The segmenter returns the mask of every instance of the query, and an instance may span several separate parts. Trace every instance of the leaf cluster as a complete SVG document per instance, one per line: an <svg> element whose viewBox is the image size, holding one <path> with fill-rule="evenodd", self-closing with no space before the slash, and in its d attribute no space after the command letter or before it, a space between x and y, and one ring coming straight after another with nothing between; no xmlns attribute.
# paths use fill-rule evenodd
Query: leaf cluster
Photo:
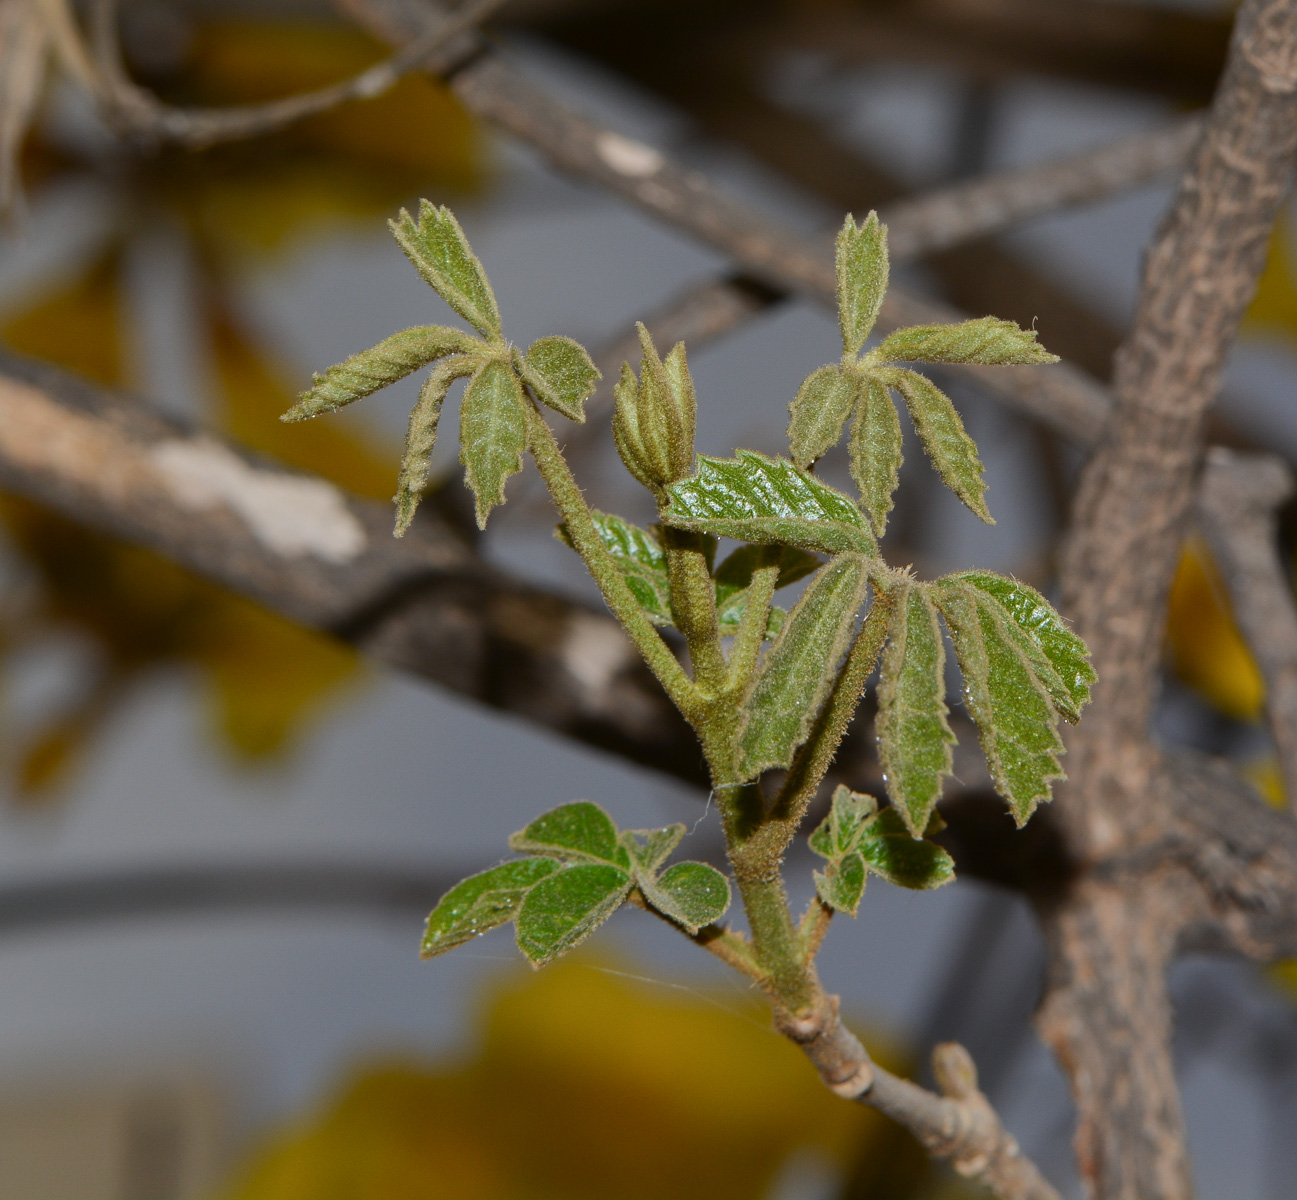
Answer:
<svg viewBox="0 0 1297 1200"><path fill-rule="evenodd" d="M723 916L730 903L729 883L723 874L705 863L684 861L662 868L686 832L682 823L657 829L619 831L602 807L583 801L563 805L546 813L509 838L510 848L529 857L508 861L462 881L443 896L427 921L421 956L434 957L512 920L516 924L516 943L532 964L538 967L572 950L635 893L642 903L694 935Z"/></svg>
<svg viewBox="0 0 1297 1200"><path fill-rule="evenodd" d="M472 325L480 337L447 326L423 326L402 331L318 375L283 420L300 421L342 408L435 362L412 410L395 501L397 537L408 529L428 482L442 405L453 382L467 377L460 415L460 455L468 485L475 497L478 526L484 529L491 509L504 501L505 482L520 469L527 444L527 394L570 419L584 422L583 406L601 376L585 349L569 337L541 337L523 354L504 340L497 303L485 272L452 212L423 200L417 222L404 209L390 225L395 238L418 272L453 310Z"/></svg>
<svg viewBox="0 0 1297 1200"><path fill-rule="evenodd" d="M994 783L1021 825L1061 777L1059 721L1077 721L1094 678L1085 647L1038 591L1004 576L971 570L924 582L887 564L878 547L897 484L902 438L893 392L900 396L938 473L972 510L989 521L980 459L949 397L909 363L1035 364L1054 361L1031 332L995 318L895 330L865 351L882 309L888 281L886 231L873 214L859 227L849 216L836 242L842 361L813 370L791 403L788 459L739 449L731 459L694 455L697 397L683 344L661 357L642 324L640 372L624 364L615 390L614 441L629 472L654 495L659 521L647 529L588 507L542 414L542 405L578 421L598 375L584 349L564 338L542 338L523 355L505 343L491 286L453 216L424 202L418 223L403 212L392 230L416 268L476 333L440 327L407 330L319 376L289 418L330 411L430 362L434 364L412 416L398 498L398 532L407 526L426 476L440 407L452 379L468 376L461 417L461 456L482 524L529 449L562 517L556 533L582 557L612 610L698 735L715 785L735 874L752 928L751 941L712 926L729 907L729 881L706 863L683 862L661 869L685 828L619 832L601 808L585 801L556 808L510 839L523 856L467 879L444 897L429 920L423 953L433 956L512 919L521 951L537 966L573 948L630 897L704 941L794 1009L808 998L806 964L819 935L792 933L779 874L784 850L827 772L870 674L879 666L877 732L889 807L840 787L810 847L828 863L814 878L823 910L856 913L869 871L903 886L928 889L952 878L952 860L930 837L955 738L947 716L945 625L962 673L965 704L976 724ZM815 477L813 463L841 438L848 422L858 500ZM787 612L772 603L776 592L801 581L802 593ZM690 673L661 636L677 630L689 652ZM764 795L763 776L785 770L777 797ZM720 556L722 538L739 544Z"/></svg>

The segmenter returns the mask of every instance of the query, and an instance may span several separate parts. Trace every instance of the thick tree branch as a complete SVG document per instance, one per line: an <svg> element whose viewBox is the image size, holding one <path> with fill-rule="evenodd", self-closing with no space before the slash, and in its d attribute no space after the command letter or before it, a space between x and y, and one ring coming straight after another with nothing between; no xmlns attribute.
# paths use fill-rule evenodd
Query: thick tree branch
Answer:
<svg viewBox="0 0 1297 1200"><path fill-rule="evenodd" d="M1271 455L1241 455L1217 446L1208 452L1198 490L1197 518L1227 585L1234 614L1259 666L1266 685L1266 709L1279 760L1283 782L1290 804L1297 804L1297 615L1289 572L1280 561L1277 510L1295 491L1292 473L1283 461Z"/></svg>
<svg viewBox="0 0 1297 1200"><path fill-rule="evenodd" d="M486 566L450 527L428 515L403 540L392 539L390 507L346 497L325 481L247 459L224 445L52 368L0 354L0 486L38 501L97 530L137 542L302 624L338 634L387 663L412 671L467 697L686 779L702 782L705 776L695 741L611 617L520 583Z"/></svg>
<svg viewBox="0 0 1297 1200"><path fill-rule="evenodd" d="M1171 779L1176 767L1148 742L1148 720L1155 697L1166 596L1190 513L1206 411L1216 396L1222 363L1263 267L1272 225L1297 163L1297 4L1290 0L1250 0L1241 7L1229 61L1204 135L1177 198L1148 256L1135 328L1117 359L1115 412L1098 451L1083 474L1062 566L1063 606L1091 647L1099 677L1093 704L1069 741L1071 778L1059 800L1079 874L1062 903L1047 907L1053 960L1042 1029L1069 1070L1080 1114L1077 1155L1089 1190L1107 1200L1178 1200L1191 1194L1184 1135L1170 1061L1164 967L1175 947L1210 907L1207 883L1197 874L1196 900L1182 870L1157 868L1165 840L1184 816ZM1200 852L1227 861L1229 842L1218 839ZM1126 865L1143 863L1137 884L1118 886ZM1247 925L1247 908L1237 899L1230 915L1235 925Z"/></svg>

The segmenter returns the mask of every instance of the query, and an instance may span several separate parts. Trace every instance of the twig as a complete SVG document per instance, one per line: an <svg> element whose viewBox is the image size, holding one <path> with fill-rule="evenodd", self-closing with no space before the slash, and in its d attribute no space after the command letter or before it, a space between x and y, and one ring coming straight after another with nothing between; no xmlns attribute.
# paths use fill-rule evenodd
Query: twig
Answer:
<svg viewBox="0 0 1297 1200"><path fill-rule="evenodd" d="M1279 757L1281 775L1290 805L1297 806L1297 614L1288 570L1280 563L1276 509L1294 493L1294 477L1285 463L1272 455L1243 455L1215 446L1208 453L1198 493L1197 518L1228 588L1234 614L1259 666L1266 685L1266 710Z"/></svg>
<svg viewBox="0 0 1297 1200"><path fill-rule="evenodd" d="M351 100L375 98L395 85L403 76L418 68L436 69L435 54L453 40L481 23L503 6L506 0L467 0L463 7L435 22L392 57L343 82L272 102L224 108L178 108L161 103L154 95L131 81L125 70L116 33L116 0L96 0L93 12L93 35L96 91L112 122L123 130L147 140L170 142L193 148L275 132L308 117L323 113Z"/></svg>
<svg viewBox="0 0 1297 1200"><path fill-rule="evenodd" d="M1057 1192L1021 1152L1016 1140L1006 1132L990 1103L977 1087L976 1069L966 1049L954 1043L939 1044L933 1052L933 1069L941 1091L939 1095L890 1073L872 1061L862 1044L840 1021L838 997L821 993L816 1010L804 1018L777 1017L777 1027L804 1050L827 1086L839 1095L872 1106L906 1127L934 1158L948 1161L957 1172L986 1186L999 1200L1060 1200Z"/></svg>

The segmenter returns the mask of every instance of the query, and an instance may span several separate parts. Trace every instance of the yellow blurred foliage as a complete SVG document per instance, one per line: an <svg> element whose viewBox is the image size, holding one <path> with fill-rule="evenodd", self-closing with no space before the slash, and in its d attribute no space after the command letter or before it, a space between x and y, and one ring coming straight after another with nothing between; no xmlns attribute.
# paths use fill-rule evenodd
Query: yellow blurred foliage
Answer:
<svg viewBox="0 0 1297 1200"><path fill-rule="evenodd" d="M261 759L280 753L339 687L356 679L359 665L354 653L331 639L303 630L240 598L228 594L151 553L96 534L29 503L8 497L0 501L0 518L12 543L40 582L41 604L27 638L67 628L92 638L103 661L78 698L23 744L10 750L18 791L28 799L56 788L83 756L102 724L141 673L164 664L196 665L205 679L214 725L227 745L245 759ZM124 383L120 251L113 246L81 277L57 287L0 326L0 339L17 352L38 355L108 386ZM216 360L232 421L254 444L259 422L279 435L278 417L293 395L230 328L215 338ZM371 452L335 429L332 438L306 440L298 462L342 476L344 483L361 484L377 479L377 462Z"/></svg>
<svg viewBox="0 0 1297 1200"><path fill-rule="evenodd" d="M483 146L479 128L442 83L415 73L373 100L351 102L270 136L194 154L169 154L154 177L161 189L206 243L229 252L266 253L320 224L348 218L369 222L412 200L419 190L464 191L477 187L482 178ZM184 74L183 101L208 105L252 103L323 86L351 76L385 55L382 46L354 30L302 20L213 20L198 26Z"/></svg>
<svg viewBox="0 0 1297 1200"><path fill-rule="evenodd" d="M1292 339L1297 338L1297 248L1294 244L1291 217L1285 213L1277 221L1273 232L1266 266L1259 281L1256 294L1247 312L1242 328L1244 334L1277 334Z"/></svg>
<svg viewBox="0 0 1297 1200"><path fill-rule="evenodd" d="M767 1008L741 996L721 1007L685 990L670 990L604 971L584 956L507 983L491 1000L484 1016L481 1049L467 1065L440 1070L394 1065L361 1072L315 1116L275 1137L239 1174L224 1200L609 1200L754 1200L767 1194L782 1165L797 1150L817 1152L842 1168L875 1149L880 1160L896 1147L892 1127L870 1110L841 1101L824 1088L800 1051L772 1031Z"/></svg>
<svg viewBox="0 0 1297 1200"><path fill-rule="evenodd" d="M1182 681L1199 692L1225 715L1241 720L1253 720L1259 716L1264 699L1264 683L1255 662L1235 624L1224 584L1204 545L1197 538L1185 545L1168 599L1167 647L1171 665Z"/></svg>

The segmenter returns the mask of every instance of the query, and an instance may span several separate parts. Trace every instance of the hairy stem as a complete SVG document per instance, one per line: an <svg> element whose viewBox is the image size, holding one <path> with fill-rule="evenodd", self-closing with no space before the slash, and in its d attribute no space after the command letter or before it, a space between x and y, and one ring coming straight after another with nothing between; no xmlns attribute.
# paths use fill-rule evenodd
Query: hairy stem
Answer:
<svg viewBox="0 0 1297 1200"><path fill-rule="evenodd" d="M749 586L747 601L731 651L725 690L732 695L739 694L745 690L755 671L768 624L771 605L779 574L779 547L763 544L758 553L758 563Z"/></svg>
<svg viewBox="0 0 1297 1200"><path fill-rule="evenodd" d="M696 688L640 607L596 530L587 504L548 425L530 402L527 406L528 446L558 512L566 524L572 542L598 585L609 608L629 635L647 664L682 714L694 725L700 715L700 696Z"/></svg>
<svg viewBox="0 0 1297 1200"><path fill-rule="evenodd" d="M722 689L726 676L726 663L720 647L715 600L715 588L700 534L664 527L663 536L667 565L672 608L677 628L686 640L694 669L696 683L707 694L714 695Z"/></svg>

